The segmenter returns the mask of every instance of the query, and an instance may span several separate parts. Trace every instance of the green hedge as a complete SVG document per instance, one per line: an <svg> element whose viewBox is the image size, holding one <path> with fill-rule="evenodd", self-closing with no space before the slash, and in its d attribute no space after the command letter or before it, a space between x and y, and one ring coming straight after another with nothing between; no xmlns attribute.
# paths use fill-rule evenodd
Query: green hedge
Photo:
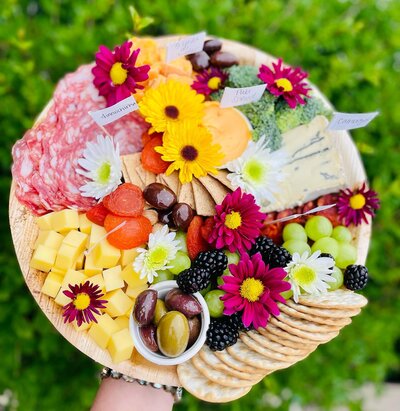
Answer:
<svg viewBox="0 0 400 411"><path fill-rule="evenodd" d="M232 404L217 406L202 404L187 394L178 410L264 410L268 407L260 403L263 398L284 411L292 403L316 403L326 410L333 404L346 404L354 410L362 408L351 395L354 389L369 381L380 383L390 376L399 376L399 356L394 345L400 340L399 255L395 248L399 239L400 180L398 176L399 153L397 135L400 125L400 102L398 98L400 62L399 8L395 1L383 0L321 1L269 0L253 1L249 0L193 1L141 0L134 3L141 13L155 18L156 23L148 29L148 34L192 33L205 29L210 33L254 45L310 72L311 78L341 112L363 112L379 110L382 114L366 128L354 131L353 136L361 153L372 185L380 193L383 207L376 220L368 264L372 276L366 293L370 300L369 306L336 340L320 348L302 363L266 378L246 397ZM10 181L10 151L13 144L26 131L51 95L55 84L66 72L74 70L78 65L92 60L99 44L114 45L123 41L133 25L128 12L129 1L99 0L53 0L29 1L3 0L0 15L0 110L1 128L0 163L1 171L0 190L4 203L1 209L1 233L3 244L0 253L0 355L0 394L9 387L15 398L6 409L15 407L18 400L20 410L80 410L89 408L96 391L98 366L71 346L56 332L36 306L24 283L15 258L8 228L7 203Z"/></svg>

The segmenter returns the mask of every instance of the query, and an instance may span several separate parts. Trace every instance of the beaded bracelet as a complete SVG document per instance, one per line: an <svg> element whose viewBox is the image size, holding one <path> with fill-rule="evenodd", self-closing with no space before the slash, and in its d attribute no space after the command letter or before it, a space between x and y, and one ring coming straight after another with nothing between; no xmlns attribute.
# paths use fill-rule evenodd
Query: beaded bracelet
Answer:
<svg viewBox="0 0 400 411"><path fill-rule="evenodd" d="M170 386L157 383L150 382L143 380L134 378L118 372L111 369L107 367L104 367L101 372L100 376L101 380L105 379L109 377L117 380L121 379L126 382L131 383L136 382L143 386L150 386L156 389L162 389L172 395L174 399L174 403L179 402L182 398L182 387Z"/></svg>

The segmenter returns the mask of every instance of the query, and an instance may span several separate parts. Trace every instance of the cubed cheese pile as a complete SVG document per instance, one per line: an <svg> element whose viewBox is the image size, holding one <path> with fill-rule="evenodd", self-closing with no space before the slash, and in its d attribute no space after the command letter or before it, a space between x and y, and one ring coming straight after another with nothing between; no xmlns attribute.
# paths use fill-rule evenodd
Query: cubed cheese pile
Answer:
<svg viewBox="0 0 400 411"><path fill-rule="evenodd" d="M103 315L97 317L97 323L84 323L79 327L74 323L76 330L87 331L91 338L103 349L108 349L114 364L130 358L133 350L133 343L128 328L128 321L136 296L148 287L146 279L140 279L138 274L133 270L132 264L137 254L136 249L120 250L109 244L105 237L106 233L105 229L89 221L85 214L80 214L74 210L67 209L38 217L37 221L40 231L34 246L34 251L30 264L32 268L48 273L41 289L42 293L52 298L58 305L63 306L72 301L62 292L70 286L88 281L99 286L105 296L101 298L107 300ZM89 254L85 256L85 250L90 250Z"/></svg>

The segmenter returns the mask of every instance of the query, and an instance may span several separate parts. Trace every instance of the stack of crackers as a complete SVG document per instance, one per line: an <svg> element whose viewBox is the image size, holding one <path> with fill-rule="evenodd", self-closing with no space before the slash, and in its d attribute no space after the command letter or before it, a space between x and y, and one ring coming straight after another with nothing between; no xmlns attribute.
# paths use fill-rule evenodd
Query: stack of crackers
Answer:
<svg viewBox="0 0 400 411"><path fill-rule="evenodd" d="M281 314L277 317L271 317L266 328L241 333L237 343L223 351L213 352L206 346L194 357L189 361L178 366L178 376L183 387L197 397L207 402L228 402L247 394L255 384L274 371L286 368L305 358L315 350L318 346L335 338L343 327L351 323L351 317L356 316L367 303L367 299L361 295L351 291L339 289L322 295L313 295L301 296L298 304L291 300L284 304L280 304Z"/></svg>

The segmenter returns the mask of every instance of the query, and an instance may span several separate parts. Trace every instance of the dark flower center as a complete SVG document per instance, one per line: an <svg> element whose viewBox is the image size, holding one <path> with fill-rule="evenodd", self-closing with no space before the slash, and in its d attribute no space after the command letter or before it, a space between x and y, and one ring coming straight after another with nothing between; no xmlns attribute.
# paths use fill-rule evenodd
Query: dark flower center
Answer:
<svg viewBox="0 0 400 411"><path fill-rule="evenodd" d="M194 161L197 157L198 156L198 152L196 148L188 145L188 146L183 147L181 151L181 154L184 159L188 161Z"/></svg>
<svg viewBox="0 0 400 411"><path fill-rule="evenodd" d="M174 119L178 118L179 114L179 111L177 107L175 106L166 106L165 108L165 112L166 116L170 117L170 118Z"/></svg>

